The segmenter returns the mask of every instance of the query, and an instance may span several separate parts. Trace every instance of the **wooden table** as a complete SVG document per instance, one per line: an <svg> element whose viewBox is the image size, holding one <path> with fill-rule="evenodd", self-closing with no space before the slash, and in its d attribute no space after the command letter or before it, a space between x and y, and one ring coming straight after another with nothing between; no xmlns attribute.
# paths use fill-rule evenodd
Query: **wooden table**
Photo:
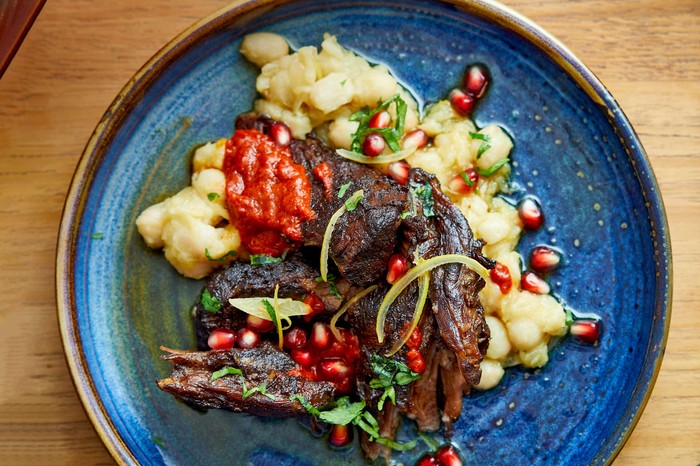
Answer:
<svg viewBox="0 0 700 466"><path fill-rule="evenodd" d="M0 83L0 375L0 464L104 464L113 462L89 423L76 394L63 355L57 324L54 291L54 251L63 202L76 164L95 125L121 88L149 57L189 24L226 4L224 0L123 0L115 2L84 0L49 0ZM675 278L672 325L663 367L650 400L634 433L617 460L615 465L700 464L700 287L696 281L700 275L700 47L700 1L689 0L505 0L507 4L541 25L572 49L607 85L637 130L649 154L665 200L673 239Z"/></svg>

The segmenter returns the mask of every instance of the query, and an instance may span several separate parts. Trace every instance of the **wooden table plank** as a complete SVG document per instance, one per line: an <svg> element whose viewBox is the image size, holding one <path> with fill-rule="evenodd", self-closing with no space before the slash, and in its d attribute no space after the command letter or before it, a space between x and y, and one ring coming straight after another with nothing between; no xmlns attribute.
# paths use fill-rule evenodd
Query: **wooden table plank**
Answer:
<svg viewBox="0 0 700 466"><path fill-rule="evenodd" d="M54 278L55 243L64 198L80 154L96 124L119 90L150 56L192 22L226 4L224 0L123 0L119 2L96 2L88 0L50 0L45 7L0 83L0 296L0 370L0 464L110 464L114 463L91 427L77 397L64 360L55 315ZM696 0L507 0L503 2L538 23L572 49L606 84L637 130L655 168L667 209L673 242L675 279L673 319L666 356L655 390L635 431L615 465L700 464L700 287L696 286L700 270L700 243L697 238L700 227L700 105L700 3Z"/></svg>

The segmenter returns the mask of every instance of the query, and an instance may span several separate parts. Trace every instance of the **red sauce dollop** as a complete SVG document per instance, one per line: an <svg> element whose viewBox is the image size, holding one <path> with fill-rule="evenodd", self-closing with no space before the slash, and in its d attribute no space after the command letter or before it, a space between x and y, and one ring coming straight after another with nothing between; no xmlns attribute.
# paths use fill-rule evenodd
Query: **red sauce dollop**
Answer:
<svg viewBox="0 0 700 466"><path fill-rule="evenodd" d="M239 231L243 245L251 254L263 254L271 256L279 256L288 250L298 248L302 239L301 223L315 218L315 213L311 208L311 194L310 183L302 166L294 163L288 147L279 145L266 135L256 130L237 130L231 139L227 140L223 169L226 176L226 191L227 205L232 222Z"/></svg>

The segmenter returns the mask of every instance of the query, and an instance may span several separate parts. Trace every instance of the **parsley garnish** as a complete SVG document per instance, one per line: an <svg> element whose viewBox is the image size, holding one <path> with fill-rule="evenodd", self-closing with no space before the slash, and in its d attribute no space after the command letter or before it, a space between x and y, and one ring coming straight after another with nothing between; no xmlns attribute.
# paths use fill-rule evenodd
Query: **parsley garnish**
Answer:
<svg viewBox="0 0 700 466"><path fill-rule="evenodd" d="M267 299L263 299L262 302L265 306L267 312L270 317L271 321L275 324L275 327L277 327L277 321L276 312L274 306Z"/></svg>
<svg viewBox="0 0 700 466"><path fill-rule="evenodd" d="M201 303L206 311L212 313L216 313L222 308L222 303L219 299L212 295L208 289L205 289L202 294L201 299Z"/></svg>
<svg viewBox="0 0 700 466"><path fill-rule="evenodd" d="M403 135L407 108L406 102L401 98L398 93L383 103L379 100L376 108L372 109L366 107L362 109L350 116L350 121L358 121L359 123L357 131L352 136L351 150L358 153L362 153L362 144L366 136L371 133L378 133L383 137L389 147L393 152L397 152L401 149L399 141ZM396 106L396 122L394 127L378 128L369 128L368 124L371 118L376 114L387 109L393 102Z"/></svg>
<svg viewBox="0 0 700 466"><path fill-rule="evenodd" d="M358 195L354 195L349 198L345 201L345 206L346 210L350 212L354 211L357 207L360 201L363 197L363 196L364 195L360 194Z"/></svg>
<svg viewBox="0 0 700 466"><path fill-rule="evenodd" d="M260 265L281 262L284 260L284 255L280 257L275 257L262 254L254 254L250 256L250 265Z"/></svg>
<svg viewBox="0 0 700 466"><path fill-rule="evenodd" d="M338 198L342 198L343 197L350 186L351 185L351 181L347 183L342 185L337 195Z"/></svg>
<svg viewBox="0 0 700 466"><path fill-rule="evenodd" d="M414 214L411 213L413 212L407 211L406 211L401 214L400 215L400 219L404 219Z"/></svg>
<svg viewBox="0 0 700 466"><path fill-rule="evenodd" d="M266 387L267 381L261 385L254 387L248 390L244 381L242 384L243 388L242 395L242 400L247 398L255 393L259 393L264 396L276 402L276 398L273 395L266 392Z"/></svg>
<svg viewBox="0 0 700 466"><path fill-rule="evenodd" d="M337 297L342 299L344 297L343 296L339 291L335 282L333 281L337 278L332 274L328 274L326 283L328 283L330 288L330 292ZM320 276L315 278L315 281L319 283L323 282L323 278Z"/></svg>
<svg viewBox="0 0 700 466"><path fill-rule="evenodd" d="M311 406L309 402L299 395L293 395L290 399L296 399L312 414L322 421L331 424L345 425L352 424L357 426L368 434L370 441L382 444L396 450L405 451L415 448L417 442L414 440L404 443L400 443L380 436L378 422L370 412L365 410L366 406L365 401L351 402L347 396L336 400L336 405L333 409L326 411L319 411ZM308 405L314 409L309 409Z"/></svg>
<svg viewBox="0 0 700 466"><path fill-rule="evenodd" d="M435 452L439 449L441 445L438 441L431 437L420 431L418 431L418 435L423 441L431 452Z"/></svg>
<svg viewBox="0 0 700 466"><path fill-rule="evenodd" d="M506 157L495 162L492 166L485 170L477 169L477 172L482 176L488 177L492 175L502 167L510 161L510 159Z"/></svg>
<svg viewBox="0 0 700 466"><path fill-rule="evenodd" d="M423 215L426 217L430 217L435 216L433 195L432 188L429 182L427 182L423 185L411 184L409 191L413 196L423 201L422 204Z"/></svg>
<svg viewBox="0 0 700 466"><path fill-rule="evenodd" d="M371 357L372 370L377 377L372 379L369 383L371 388L384 388L385 390L381 397L377 408L382 411L385 400L388 398L395 404L395 385L407 385L416 380L420 379L421 375L410 370L407 365L399 361L383 358L376 354Z"/></svg>
<svg viewBox="0 0 700 466"><path fill-rule="evenodd" d="M308 412L317 417L320 416L320 411L301 395L296 394L289 397L290 400L297 400Z"/></svg>
<svg viewBox="0 0 700 466"><path fill-rule="evenodd" d="M209 201L213 201L219 197L221 196L217 193L215 192L211 192L207 194L207 197Z"/></svg>
<svg viewBox="0 0 700 466"><path fill-rule="evenodd" d="M467 172L463 172L458 175L464 180L464 181L466 185L470 187L475 185L475 182L465 173Z"/></svg>
<svg viewBox="0 0 700 466"><path fill-rule="evenodd" d="M472 139L481 140L482 142L479 147L477 151L477 159L479 159L484 152L491 148L490 141L490 135L485 134L470 132L470 136Z"/></svg>
<svg viewBox="0 0 700 466"><path fill-rule="evenodd" d="M218 258L215 258L211 256L208 250L208 248L205 248L205 254L206 258L210 261L222 262L226 261L229 256L232 257L236 257L237 255L237 251L233 250L229 250L227 253L222 256Z"/></svg>
<svg viewBox="0 0 700 466"><path fill-rule="evenodd" d="M227 375L235 375L244 376L241 370L237 368L233 367L224 367L223 369L216 371L212 373L210 381L214 381L218 379Z"/></svg>
<svg viewBox="0 0 700 466"><path fill-rule="evenodd" d="M157 445L162 448L165 448L165 443L163 439L159 437L155 436L153 436L152 438L151 436L151 441Z"/></svg>

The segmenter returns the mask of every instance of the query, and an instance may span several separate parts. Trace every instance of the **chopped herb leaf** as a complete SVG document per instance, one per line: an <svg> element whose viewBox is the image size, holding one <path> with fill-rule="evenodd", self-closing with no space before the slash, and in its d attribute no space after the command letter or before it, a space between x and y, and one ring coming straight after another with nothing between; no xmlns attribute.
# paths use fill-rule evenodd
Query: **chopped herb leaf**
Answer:
<svg viewBox="0 0 700 466"><path fill-rule="evenodd" d="M441 445L438 441L424 433L420 431L418 431L418 435L423 441L431 452L435 452L439 449Z"/></svg>
<svg viewBox="0 0 700 466"><path fill-rule="evenodd" d="M92 239L103 239L104 237L103 233L99 233L93 233L91 236Z"/></svg>
<svg viewBox="0 0 700 466"><path fill-rule="evenodd" d="M275 257L262 254L254 254L250 256L250 265L260 265L281 262L284 260L284 255L280 257Z"/></svg>
<svg viewBox="0 0 700 466"><path fill-rule="evenodd" d="M568 309L566 309L565 312L565 325L568 327L570 327L574 321L575 320L572 312Z"/></svg>
<svg viewBox="0 0 700 466"><path fill-rule="evenodd" d="M368 133L379 133L385 140L392 152L397 152L401 149L399 141L403 135L406 114L408 106L398 93L384 102L379 99L377 107L370 109L366 107L351 115L350 120L359 122L358 129L352 136L351 150L355 152L362 153L362 144ZM387 109L393 103L395 103L396 109L396 122L394 127L378 128L369 128L369 120L376 114Z"/></svg>
<svg viewBox="0 0 700 466"><path fill-rule="evenodd" d="M344 297L343 296L339 291L335 282L333 281L337 278L333 274L329 274L328 273L326 282L327 282L330 288L330 292L337 297L342 299ZM315 281L319 283L323 282L323 278L320 276L315 278Z"/></svg>
<svg viewBox="0 0 700 466"><path fill-rule="evenodd" d="M237 368L233 367L224 367L223 369L213 372L210 381L214 381L218 379L227 375L235 375L244 376L241 370Z"/></svg>
<svg viewBox="0 0 700 466"><path fill-rule="evenodd" d="M289 397L290 400L297 400L308 412L317 417L320 415L320 411L310 403L307 399L300 395L296 394Z"/></svg>
<svg viewBox="0 0 700 466"><path fill-rule="evenodd" d="M206 258L210 261L222 262L226 261L229 256L232 257L236 257L237 255L237 251L233 250L229 250L227 253L222 256L218 258L215 258L211 256L209 251L205 247L205 254Z"/></svg>
<svg viewBox="0 0 700 466"><path fill-rule="evenodd" d="M347 79L344 79L340 82L341 86L345 86L346 82L347 84Z"/></svg>
<svg viewBox="0 0 700 466"><path fill-rule="evenodd" d="M459 176L463 179L466 185L470 187L475 185L475 183L465 172L461 172Z"/></svg>
<svg viewBox="0 0 700 466"><path fill-rule="evenodd" d="M404 219L412 215L413 214L409 211L405 211L400 215L400 219Z"/></svg>
<svg viewBox="0 0 700 466"><path fill-rule="evenodd" d="M201 298L201 302L205 310L206 311L212 313L217 313L221 309L222 305L221 301L210 293L209 289L205 289L202 294Z"/></svg>
<svg viewBox="0 0 700 466"><path fill-rule="evenodd" d="M471 139L481 140L486 142L490 142L490 136L487 134L471 132L470 130L469 134Z"/></svg>
<svg viewBox="0 0 700 466"><path fill-rule="evenodd" d="M423 215L426 217L430 217L435 216L434 207L434 202L433 197L432 188L429 182L427 182L423 185L412 184L409 191L415 198L422 200L422 205Z"/></svg>
<svg viewBox="0 0 700 466"><path fill-rule="evenodd" d="M350 402L348 397L342 397L336 401L336 407L331 410L321 412L319 416L318 415L319 420L332 424L346 425L352 422L361 415L366 405L367 404L363 401L352 403Z"/></svg>
<svg viewBox="0 0 700 466"><path fill-rule="evenodd" d="M417 444L417 440L412 440L408 442L404 443L400 443L383 437L379 437L375 439L375 443L379 443L398 451L407 451L411 450L415 448Z"/></svg>
<svg viewBox="0 0 700 466"><path fill-rule="evenodd" d="M508 163L510 159L506 157L495 162L492 166L485 170L477 169L479 175L483 176L488 177L492 175L502 167Z"/></svg>
<svg viewBox="0 0 700 466"><path fill-rule="evenodd" d="M270 319L275 325L276 328L277 326L277 321L276 312L274 306L267 299L263 299L262 302L265 306L267 312L270 317Z"/></svg>
<svg viewBox="0 0 700 466"><path fill-rule="evenodd" d="M213 201L219 197L221 196L217 193L215 192L211 192L207 194L207 197L209 201Z"/></svg>
<svg viewBox="0 0 700 466"><path fill-rule="evenodd" d="M477 159L479 159L487 150L491 148L491 145L485 142L482 142L479 147L477 151Z"/></svg>
<svg viewBox="0 0 700 466"><path fill-rule="evenodd" d="M347 211L351 212L355 210L363 197L363 195L361 194L356 193L356 194L352 196L345 201L345 207Z"/></svg>
<svg viewBox="0 0 700 466"><path fill-rule="evenodd" d="M254 394L255 393L259 393L264 396L276 402L276 398L273 395L266 392L266 386L267 382L255 387L248 389L247 388L244 381L243 386L242 398L245 399Z"/></svg>
<svg viewBox="0 0 700 466"><path fill-rule="evenodd" d="M391 386L386 388L380 399L378 403L378 407L379 411L383 410L384 403L387 398L389 398L394 405L396 404L395 395L395 391L394 386Z"/></svg>
<svg viewBox="0 0 700 466"><path fill-rule="evenodd" d="M351 182L349 182L347 183L342 185L337 195L338 198L342 198L344 196L351 184Z"/></svg>
<svg viewBox="0 0 700 466"><path fill-rule="evenodd" d="M165 443L163 439L159 437L155 436L153 436L152 438L151 436L151 441L157 445L162 448L165 448Z"/></svg>

